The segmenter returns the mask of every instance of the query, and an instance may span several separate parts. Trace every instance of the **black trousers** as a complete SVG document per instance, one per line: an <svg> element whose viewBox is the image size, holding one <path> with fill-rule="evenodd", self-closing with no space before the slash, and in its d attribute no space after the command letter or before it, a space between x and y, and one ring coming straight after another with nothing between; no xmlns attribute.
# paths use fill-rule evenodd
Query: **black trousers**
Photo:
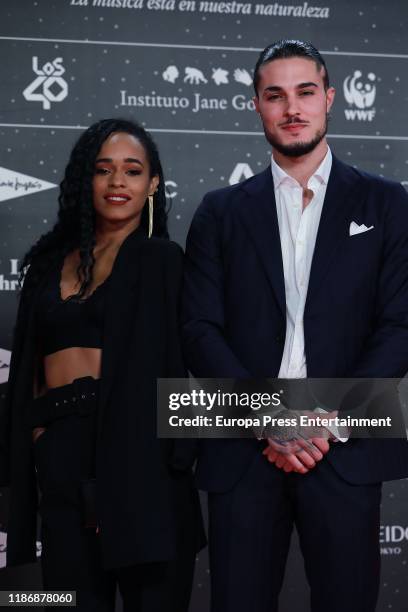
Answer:
<svg viewBox="0 0 408 612"><path fill-rule="evenodd" d="M115 593L117 584L123 599L125 612L187 612L190 598L196 552L196 538L191 535L195 533L196 509L187 507L182 500L191 498L186 494L187 480L181 476L175 484L183 509L180 518L177 558L171 561L135 565L110 571L103 569L100 551L100 537L95 527L87 527L92 510L86 495L95 473L94 459L95 447L97 384L90 379L80 379L79 383L51 391L46 398L36 401L33 410L37 409L37 424L48 424L45 433L40 436L35 444L36 467L41 495L40 508L42 523L42 553L43 587L52 590L75 590L77 594L77 610L84 612L112 612L115 608ZM71 404L75 396L75 409Z"/></svg>
<svg viewBox="0 0 408 612"><path fill-rule="evenodd" d="M210 493L209 498L210 531L209 535L212 590L211 612L277 612L279 594L281 589L293 525L297 527L307 577L311 591L311 612L374 612L378 595L380 572L379 536L381 485L353 486L341 479L325 459L306 475L286 474L267 461L260 452L246 473L233 489L224 493Z"/></svg>

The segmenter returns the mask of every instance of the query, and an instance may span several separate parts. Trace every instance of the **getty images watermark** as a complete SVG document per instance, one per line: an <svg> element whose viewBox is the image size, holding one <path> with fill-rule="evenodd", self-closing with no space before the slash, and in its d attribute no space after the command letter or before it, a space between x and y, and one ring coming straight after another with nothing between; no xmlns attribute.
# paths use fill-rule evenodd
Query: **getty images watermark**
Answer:
<svg viewBox="0 0 408 612"><path fill-rule="evenodd" d="M285 439L301 436L306 437L331 437L346 442L350 437L369 438L406 438L408 384L398 379L312 379L290 380L276 379L254 380L208 379L159 379L158 384L157 406L158 436L165 438L180 438L203 437L208 438L276 436Z"/></svg>

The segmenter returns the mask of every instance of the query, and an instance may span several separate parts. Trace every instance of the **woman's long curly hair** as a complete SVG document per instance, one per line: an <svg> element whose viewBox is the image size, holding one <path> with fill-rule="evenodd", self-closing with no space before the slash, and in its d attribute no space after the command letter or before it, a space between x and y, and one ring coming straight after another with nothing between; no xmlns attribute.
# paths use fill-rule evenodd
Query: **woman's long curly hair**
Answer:
<svg viewBox="0 0 408 612"><path fill-rule="evenodd" d="M21 266L20 281L24 279L24 271L33 263L29 289L35 287L50 264L58 257L62 258L72 250L79 249L80 263L77 271L80 288L75 297L79 299L86 295L93 279L96 216L93 204L93 180L97 156L102 146L112 133L124 132L133 135L144 148L149 163L150 177L159 176L158 189L154 195L153 236L168 238L167 221L167 213L164 178L157 147L149 133L141 126L135 122L123 119L104 119L92 125L80 136L71 153L64 177L60 185L58 219L52 230L42 236L24 256ZM148 207L144 206L141 217L141 226L148 231Z"/></svg>

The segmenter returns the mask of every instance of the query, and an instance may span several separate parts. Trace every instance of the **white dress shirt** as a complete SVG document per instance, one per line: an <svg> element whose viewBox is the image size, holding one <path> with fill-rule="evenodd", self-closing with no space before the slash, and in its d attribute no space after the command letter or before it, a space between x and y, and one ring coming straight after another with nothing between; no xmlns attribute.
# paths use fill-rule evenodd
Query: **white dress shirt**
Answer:
<svg viewBox="0 0 408 612"><path fill-rule="evenodd" d="M307 188L313 192L313 197L303 211L303 188L296 180L288 175L272 158L271 165L275 195L282 253L285 286L286 306L286 333L284 349L278 378L307 378L307 366L305 350L303 318L313 256L319 224L332 165L332 155L329 147L326 155L318 168L308 181ZM330 426L329 430L337 440L345 443L350 435L346 430L340 432L336 426ZM326 413L322 408L316 406L315 412Z"/></svg>
<svg viewBox="0 0 408 612"><path fill-rule="evenodd" d="M307 188L313 192L313 198L303 211L303 188L297 181L286 173L275 161L272 156L271 166L273 179L282 253L285 285L286 305L286 335L282 360L278 377L283 378L305 378L307 374L307 367L305 351L303 318L312 261L319 224L332 164L332 155L329 147L327 154L318 168L308 181Z"/></svg>

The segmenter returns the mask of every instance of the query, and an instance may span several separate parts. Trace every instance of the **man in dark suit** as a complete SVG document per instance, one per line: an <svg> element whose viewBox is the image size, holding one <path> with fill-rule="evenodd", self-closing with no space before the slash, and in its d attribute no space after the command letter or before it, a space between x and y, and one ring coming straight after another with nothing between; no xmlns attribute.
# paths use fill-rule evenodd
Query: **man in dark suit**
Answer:
<svg viewBox="0 0 408 612"><path fill-rule="evenodd" d="M254 72L255 106L262 120L266 137L273 149L271 167L240 184L207 194L195 215L188 237L183 320L185 352L189 368L195 377L256 378L403 377L408 369L408 198L402 186L348 167L333 156L326 142L327 118L335 96L324 60L312 45L299 41L280 41L262 51ZM380 562L378 541L381 481L408 477L408 445L406 439L348 439L344 443L322 436L301 447L296 441L283 446L277 439L213 440L202 441L197 477L200 487L209 492L212 612L276 612L292 528L296 523L311 593L312 612L374 612L378 593Z"/></svg>

